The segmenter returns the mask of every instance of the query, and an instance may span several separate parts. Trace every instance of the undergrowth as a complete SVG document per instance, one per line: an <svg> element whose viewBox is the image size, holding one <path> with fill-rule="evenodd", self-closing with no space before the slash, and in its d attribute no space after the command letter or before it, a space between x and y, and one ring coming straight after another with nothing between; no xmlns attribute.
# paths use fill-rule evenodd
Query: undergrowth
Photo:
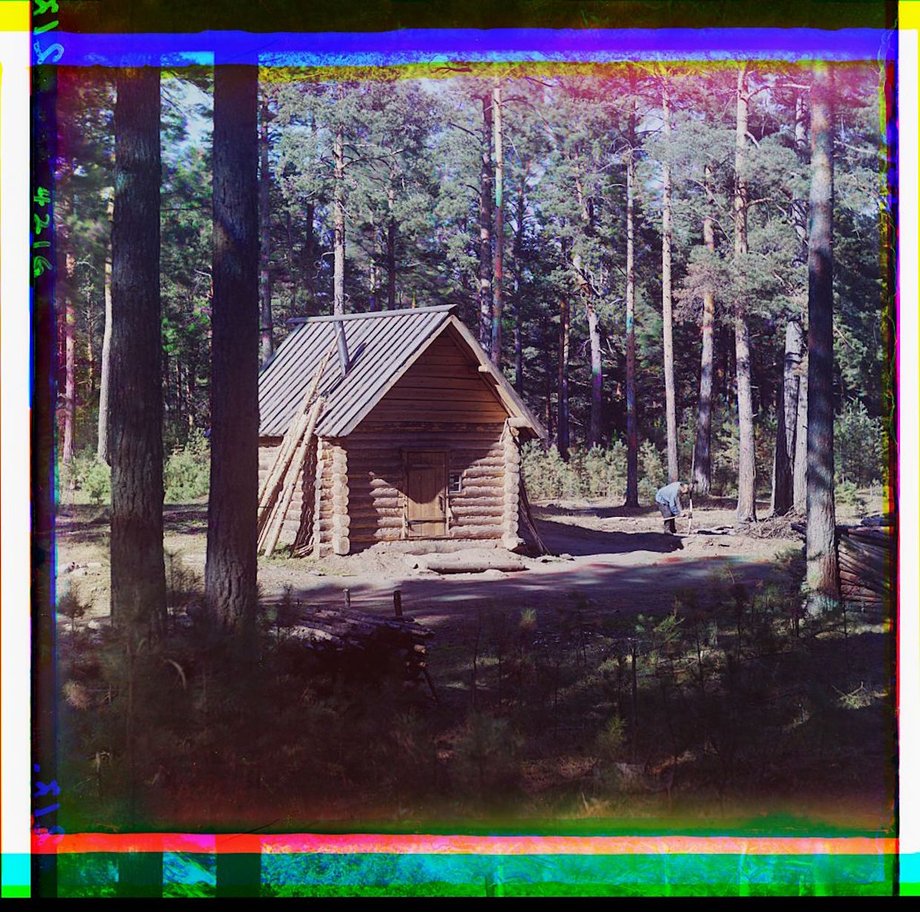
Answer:
<svg viewBox="0 0 920 912"><path fill-rule="evenodd" d="M538 609L487 603L471 609L460 634L439 646L437 633L428 659L435 694L422 682L408 683L397 665L349 656L348 660L314 656L289 631L306 605L289 589L278 603L264 608L256 642L228 642L199 607L200 583L170 560L171 628L162 642L132 647L118 632L79 626L78 595L66 595L62 610L61 777L68 790L62 810L70 830L148 826L254 826L277 820L284 829L319 820L417 820L666 815L676 806L729 806L736 801L866 794L884 788L885 767L893 742L892 681L880 619L849 610L815 619L799 613L802 555L792 551L780 560L778 583L745 588L727 570L696 589L683 591L659 613L646 615L560 591L555 607Z"/></svg>

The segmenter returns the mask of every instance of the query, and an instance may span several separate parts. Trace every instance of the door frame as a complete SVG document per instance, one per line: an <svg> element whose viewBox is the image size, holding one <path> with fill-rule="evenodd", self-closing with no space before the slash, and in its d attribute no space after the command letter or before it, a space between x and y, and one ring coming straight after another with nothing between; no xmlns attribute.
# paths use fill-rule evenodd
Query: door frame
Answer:
<svg viewBox="0 0 920 912"><path fill-rule="evenodd" d="M403 477L405 493L405 506L404 521L407 539L434 540L450 538L450 516L449 493L450 451L447 447L439 448L429 446L421 447L407 447L401 448L403 467ZM411 522L408 517L410 499L409 490L409 483L410 457L414 454L442 454L444 470L441 485L441 495L443 499L443 516L444 533L439 535L413 535L411 527ZM441 520L429 520L429 522L436 522Z"/></svg>

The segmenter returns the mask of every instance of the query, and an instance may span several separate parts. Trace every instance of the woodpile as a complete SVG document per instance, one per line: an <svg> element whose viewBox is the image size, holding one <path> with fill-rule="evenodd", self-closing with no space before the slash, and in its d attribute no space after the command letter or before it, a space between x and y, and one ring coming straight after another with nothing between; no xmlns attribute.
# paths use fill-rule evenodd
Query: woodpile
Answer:
<svg viewBox="0 0 920 912"><path fill-rule="evenodd" d="M427 670L427 640L432 633L413 619L401 616L401 599L394 592L394 604L400 615L392 618L369 614L350 608L316 608L304 614L295 625L287 628L288 638L323 661L336 673L368 679L398 673L405 681L417 683L424 679L434 695L434 689Z"/></svg>
<svg viewBox="0 0 920 912"><path fill-rule="evenodd" d="M837 526L837 552L842 596L845 600L867 606L887 607L892 593L892 581L894 570L894 557L896 541L893 526L860 526Z"/></svg>

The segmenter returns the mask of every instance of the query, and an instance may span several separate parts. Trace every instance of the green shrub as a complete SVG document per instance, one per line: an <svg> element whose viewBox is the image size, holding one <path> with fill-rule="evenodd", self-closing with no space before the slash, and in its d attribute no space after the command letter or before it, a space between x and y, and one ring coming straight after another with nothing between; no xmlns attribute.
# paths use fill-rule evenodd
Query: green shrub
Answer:
<svg viewBox="0 0 920 912"><path fill-rule="evenodd" d="M454 748L454 773L460 786L469 793L479 792L480 796L508 791L520 776L520 763L519 756L522 746L522 739L507 719L480 712L473 711L469 715Z"/></svg>
<svg viewBox="0 0 920 912"><path fill-rule="evenodd" d="M617 759L626 742L626 727L624 721L619 716L615 714L599 732L596 739L596 745L601 757L609 761Z"/></svg>
<svg viewBox="0 0 920 912"><path fill-rule="evenodd" d="M847 480L842 480L837 482L835 489L835 500L838 505L844 505L856 508L858 512L863 512L865 508L864 500L859 496L859 489L855 482Z"/></svg>
<svg viewBox="0 0 920 912"><path fill-rule="evenodd" d="M201 433L195 432L188 440L184 446L173 451L166 461L164 477L165 491L166 502L184 503L207 495L209 488L209 444Z"/></svg>
<svg viewBox="0 0 920 912"><path fill-rule="evenodd" d="M566 484L566 476L569 471L568 466L555 448L544 449L539 443L532 442L525 445L522 452L522 468L525 482L530 497L537 500L556 498L565 496Z"/></svg>
<svg viewBox="0 0 920 912"><path fill-rule="evenodd" d="M111 494L110 469L108 465L98 459L95 452L90 448L85 448L75 453L71 464L61 464L59 477L61 490L72 490L82 493L92 503L97 505L109 502Z"/></svg>
<svg viewBox="0 0 920 912"><path fill-rule="evenodd" d="M651 441L646 440L639 446L638 461L639 480L638 487L638 494L643 501L654 503L656 491L667 483L667 471L663 454Z"/></svg>
<svg viewBox="0 0 920 912"><path fill-rule="evenodd" d="M568 462L564 461L555 448L545 449L533 442L526 444L523 450L523 470L529 496L535 500L546 500L556 498L586 498L618 500L625 496L627 454L626 445L621 441L616 441L607 448L593 447L587 450L572 448Z"/></svg>
<svg viewBox="0 0 920 912"><path fill-rule="evenodd" d="M58 614L69 619L71 623L71 635L75 632L75 622L84 616L89 606L81 600L74 586L71 586L59 595L56 610Z"/></svg>
<svg viewBox="0 0 920 912"><path fill-rule="evenodd" d="M111 501L111 474L109 466L104 462L94 459L86 473L82 487L92 503L97 505Z"/></svg>
<svg viewBox="0 0 920 912"><path fill-rule="evenodd" d="M838 482L851 482L860 487L883 481L887 473L885 446L881 420L870 417L863 402L847 402L842 411L835 419L834 433L835 471Z"/></svg>

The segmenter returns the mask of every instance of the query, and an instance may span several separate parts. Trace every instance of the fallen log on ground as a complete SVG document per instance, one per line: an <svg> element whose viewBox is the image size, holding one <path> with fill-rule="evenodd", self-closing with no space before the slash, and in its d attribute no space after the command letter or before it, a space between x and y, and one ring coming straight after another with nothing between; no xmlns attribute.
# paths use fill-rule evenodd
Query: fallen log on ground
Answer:
<svg viewBox="0 0 920 912"><path fill-rule="evenodd" d="M490 570L498 570L502 572L516 572L526 570L526 564L520 559L511 554L486 553L466 554L461 552L456 554L437 554L410 558L409 563L411 568L431 571L442 574L463 573L478 573Z"/></svg>

